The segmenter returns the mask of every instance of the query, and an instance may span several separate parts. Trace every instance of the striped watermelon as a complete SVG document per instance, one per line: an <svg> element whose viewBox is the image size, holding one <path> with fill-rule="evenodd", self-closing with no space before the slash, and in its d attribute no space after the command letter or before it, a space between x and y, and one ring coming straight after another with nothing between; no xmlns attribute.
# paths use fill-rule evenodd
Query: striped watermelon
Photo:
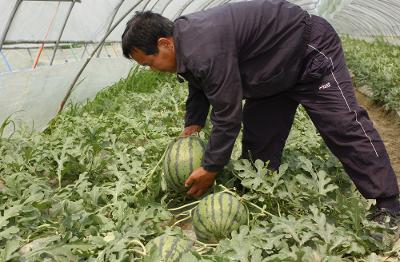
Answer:
<svg viewBox="0 0 400 262"><path fill-rule="evenodd" d="M166 154L163 167L166 181L168 188L177 192L183 192L187 190L184 185L184 183L194 169L199 168L203 159L204 149L205 148L204 143L199 137L193 136L188 136L190 137L179 138L175 143L171 145Z"/></svg>
<svg viewBox="0 0 400 262"><path fill-rule="evenodd" d="M222 239L228 238L233 230L237 230L242 225L246 224L248 220L248 213L246 208L237 197L227 193L215 193L208 196L201 200L196 208L193 212L192 217L194 230L196 234L197 239L205 243L217 243Z"/></svg>
<svg viewBox="0 0 400 262"><path fill-rule="evenodd" d="M179 237L165 234L156 238L149 242L146 246L146 250L151 250L152 248L156 248L160 257L162 261L168 262L172 262L179 261L182 255L189 251L193 245L193 241L183 239Z"/></svg>

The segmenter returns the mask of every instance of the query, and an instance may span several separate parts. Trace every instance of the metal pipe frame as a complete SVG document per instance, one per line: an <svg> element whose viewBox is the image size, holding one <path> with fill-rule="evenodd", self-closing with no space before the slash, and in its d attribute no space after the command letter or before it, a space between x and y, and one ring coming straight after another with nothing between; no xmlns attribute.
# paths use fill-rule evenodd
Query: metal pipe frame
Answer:
<svg viewBox="0 0 400 262"><path fill-rule="evenodd" d="M169 0L164 6L160 13L163 14L164 14L165 11L168 7L173 1L174 0Z"/></svg>
<svg viewBox="0 0 400 262"><path fill-rule="evenodd" d="M50 66L53 65L54 60L56 55L57 50L59 46L62 35L65 29L66 25L71 13L74 6L77 0L72 0L66 17L63 24L62 28L60 32L54 49L51 60L50 61Z"/></svg>
<svg viewBox="0 0 400 262"><path fill-rule="evenodd" d="M39 2L39 1L44 2L79 2L80 4L81 0L21 0L24 1Z"/></svg>
<svg viewBox="0 0 400 262"><path fill-rule="evenodd" d="M100 42L90 55L91 56L87 58L85 63L84 63L74 79L73 80L64 98L61 103L58 113L62 112L63 109L67 101L70 96L75 85L78 82L79 78L88 64L95 55L99 49L102 44L104 44L104 43L107 38L122 21L140 4L145 0L140 0L135 4L124 14L117 21L104 36Z"/></svg>
<svg viewBox="0 0 400 262"><path fill-rule="evenodd" d="M0 54L9 72L12 72L13 71L11 66L7 58L4 53L0 50Z"/></svg>
<svg viewBox="0 0 400 262"><path fill-rule="evenodd" d="M109 24L107 28L107 29L106 33L107 32L109 31L111 27L118 12L125 0L121 0L117 6L116 7ZM104 45L102 44L97 54L97 58L99 58L101 54L102 49Z"/></svg>
<svg viewBox="0 0 400 262"><path fill-rule="evenodd" d="M158 0L156 1L155 1L153 5L150 9L152 11L159 2Z"/></svg>
<svg viewBox="0 0 400 262"><path fill-rule="evenodd" d="M86 43L84 46L84 49L81 55L81 59L83 59L84 56L86 51L87 51L87 49L88 45Z"/></svg>
<svg viewBox="0 0 400 262"><path fill-rule="evenodd" d="M3 43L7 45L24 44L43 44L41 43L50 44L54 44L58 42L54 40L39 41L41 40L28 40L26 41L22 40L20 41L6 41ZM89 41L75 40L77 41L71 40L66 40L62 41L62 40L58 43L63 44L67 44L71 43L76 44L96 44L100 42L98 41ZM105 41L105 43L120 43L120 41Z"/></svg>
<svg viewBox="0 0 400 262"><path fill-rule="evenodd" d="M0 50L2 50L3 45L5 42L6 37L10 28L14 18L20 5L23 1L24 0L16 0L16 2L13 9L11 14L8 20L4 30L0 39Z"/></svg>

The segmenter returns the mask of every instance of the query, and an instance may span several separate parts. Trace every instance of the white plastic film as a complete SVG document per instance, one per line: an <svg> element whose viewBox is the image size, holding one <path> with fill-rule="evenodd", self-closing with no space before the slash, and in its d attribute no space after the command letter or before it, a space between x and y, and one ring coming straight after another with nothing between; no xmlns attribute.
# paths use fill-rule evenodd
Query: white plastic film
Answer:
<svg viewBox="0 0 400 262"><path fill-rule="evenodd" d="M79 69L83 62L74 62L66 64L48 67L44 67L34 70L4 74L0 75L0 122L4 121L8 116L12 115L13 120L19 122L23 122L39 130L43 129L47 124L56 114L71 82ZM95 58L88 66L81 77L80 84L74 89L69 101L75 103L84 101L95 96L98 91L114 83L127 75L132 67L133 63L126 59L118 58ZM6 130L4 135L8 135L11 131L11 127Z"/></svg>

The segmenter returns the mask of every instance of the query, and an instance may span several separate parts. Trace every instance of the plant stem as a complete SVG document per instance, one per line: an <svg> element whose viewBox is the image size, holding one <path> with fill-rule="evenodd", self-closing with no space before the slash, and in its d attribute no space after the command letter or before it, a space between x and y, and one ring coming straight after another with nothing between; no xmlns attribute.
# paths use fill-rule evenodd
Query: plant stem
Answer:
<svg viewBox="0 0 400 262"><path fill-rule="evenodd" d="M185 208L199 203L201 201L196 201L191 203L175 208L174 208L166 209L171 212L172 211L178 211Z"/></svg>

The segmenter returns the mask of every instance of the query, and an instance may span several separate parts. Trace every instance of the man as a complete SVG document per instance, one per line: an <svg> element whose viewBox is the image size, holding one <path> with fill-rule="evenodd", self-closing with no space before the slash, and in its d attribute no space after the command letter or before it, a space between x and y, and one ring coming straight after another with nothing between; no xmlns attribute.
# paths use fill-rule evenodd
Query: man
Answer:
<svg viewBox="0 0 400 262"><path fill-rule="evenodd" d="M400 217L399 191L396 178L383 143L371 122L366 111L357 104L349 74L338 35L328 22L317 16L312 16L298 6L282 0L256 0L225 5L180 17L174 22L151 12L138 12L128 23L122 38L123 55L154 70L175 73L189 81L189 95L187 100L184 135L189 135L200 130L204 125L211 105L211 119L213 126L201 167L193 171L186 183L189 195L200 196L213 184L216 175L228 163L235 140L243 122L243 158L259 159L270 162L270 168L275 169L280 165L281 154L292 124L297 106L302 104L329 148L342 163L346 171L364 197L377 200L377 206L372 218L380 222L387 216ZM243 98L246 103L242 109Z"/></svg>

